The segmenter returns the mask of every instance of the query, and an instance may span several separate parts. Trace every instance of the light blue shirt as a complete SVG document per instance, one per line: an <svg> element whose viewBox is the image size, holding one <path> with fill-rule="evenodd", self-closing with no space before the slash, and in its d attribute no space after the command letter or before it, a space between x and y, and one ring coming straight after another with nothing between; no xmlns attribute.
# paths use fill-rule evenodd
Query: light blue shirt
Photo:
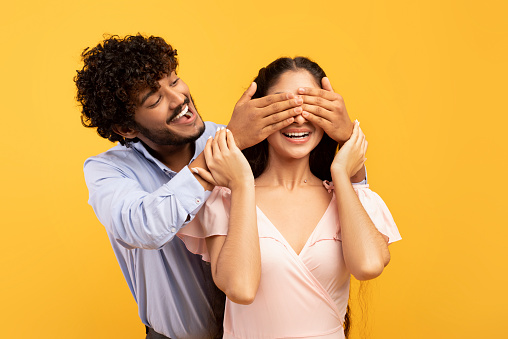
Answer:
<svg viewBox="0 0 508 339"><path fill-rule="evenodd" d="M205 190L186 166L177 174L150 154L140 141L129 147L118 145L102 154L87 159L84 165L85 180L89 190L89 202L98 218L105 227L119 264L131 291L138 305L140 318L144 324L171 338L184 339L213 338L222 326L222 315L224 304L224 295L214 286L209 264L202 261L200 256L189 252L176 233L192 219L211 193ZM205 133L195 142L195 152L191 162L203 151L208 136L214 135L218 125L206 121Z"/></svg>

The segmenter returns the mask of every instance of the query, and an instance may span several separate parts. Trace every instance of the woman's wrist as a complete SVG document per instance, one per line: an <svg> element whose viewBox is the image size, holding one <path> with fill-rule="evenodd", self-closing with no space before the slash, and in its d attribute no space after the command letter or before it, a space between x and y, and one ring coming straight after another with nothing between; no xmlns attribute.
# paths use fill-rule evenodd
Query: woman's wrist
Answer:
<svg viewBox="0 0 508 339"><path fill-rule="evenodd" d="M254 178L244 178L246 179L242 179L235 181L230 182L230 187L229 187L233 192L233 190L237 191L241 191L251 189L251 188L254 189Z"/></svg>
<svg viewBox="0 0 508 339"><path fill-rule="evenodd" d="M344 169L339 168L337 169L332 169L331 173L332 179L334 186L338 187L347 183L347 184L351 184L350 178L346 170Z"/></svg>
<svg viewBox="0 0 508 339"><path fill-rule="evenodd" d="M335 176L339 176L346 175L347 177L347 172L345 167L341 165L336 164L332 164L330 170L332 177Z"/></svg>

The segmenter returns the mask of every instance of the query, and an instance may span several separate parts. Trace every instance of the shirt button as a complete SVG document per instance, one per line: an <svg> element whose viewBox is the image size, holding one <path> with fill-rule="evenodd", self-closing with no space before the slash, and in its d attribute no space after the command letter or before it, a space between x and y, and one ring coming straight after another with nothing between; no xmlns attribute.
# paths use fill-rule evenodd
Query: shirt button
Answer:
<svg viewBox="0 0 508 339"><path fill-rule="evenodd" d="M198 198L195 200L197 204L200 204L201 202L202 201Z"/></svg>
<svg viewBox="0 0 508 339"><path fill-rule="evenodd" d="M173 227L170 229L172 233L175 233L176 232L176 228L174 227Z"/></svg>

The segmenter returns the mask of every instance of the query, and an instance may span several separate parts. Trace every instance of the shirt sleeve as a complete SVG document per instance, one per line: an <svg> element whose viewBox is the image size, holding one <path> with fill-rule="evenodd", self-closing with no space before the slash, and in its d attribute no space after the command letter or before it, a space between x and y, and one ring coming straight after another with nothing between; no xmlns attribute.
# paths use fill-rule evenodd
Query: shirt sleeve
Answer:
<svg viewBox="0 0 508 339"><path fill-rule="evenodd" d="M352 183L353 186L359 185L359 186L363 185L367 185L368 184L367 175L367 169L365 165L365 178L361 181L356 183Z"/></svg>
<svg viewBox="0 0 508 339"><path fill-rule="evenodd" d="M380 196L376 193L369 189L369 185L354 185L353 187L367 213L378 230L383 234L388 237L388 244L402 239L392 216L388 208Z"/></svg>
<svg viewBox="0 0 508 339"><path fill-rule="evenodd" d="M85 162L84 166L85 180L90 193L89 202L100 221L121 245L128 249L136 248L157 249L173 239L179 229L193 219L199 209L210 193L206 192L187 167L184 168L165 184L153 192L148 192L143 189L133 173L128 173L114 163L99 157L92 157Z"/></svg>
<svg viewBox="0 0 508 339"><path fill-rule="evenodd" d="M193 253L201 255L205 261L211 262L206 245L206 238L218 235L227 235L229 222L229 217L231 196L231 192L228 188L222 187L215 187L213 191L201 210L198 212L197 217L184 227L177 234L179 238L183 240L188 250Z"/></svg>

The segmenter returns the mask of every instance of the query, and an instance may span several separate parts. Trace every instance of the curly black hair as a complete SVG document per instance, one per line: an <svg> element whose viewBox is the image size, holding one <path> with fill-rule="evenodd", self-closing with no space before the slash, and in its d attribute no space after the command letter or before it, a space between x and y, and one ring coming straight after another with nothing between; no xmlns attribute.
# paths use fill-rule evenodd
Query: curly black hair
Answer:
<svg viewBox="0 0 508 339"><path fill-rule="evenodd" d="M77 99L82 107L81 121L84 126L92 128L97 127L97 133L102 137L114 142L118 141L123 145L132 141L121 136L114 132L113 127L117 125L132 128L136 127L134 116L136 105L136 99L141 91L148 88L155 91L160 87L158 81L176 69L178 65L177 51L162 38L153 36L147 37L139 34L122 38L116 35L107 36L104 41L93 48L86 48L81 54L84 65L82 70L78 70L74 78L77 88Z"/></svg>

